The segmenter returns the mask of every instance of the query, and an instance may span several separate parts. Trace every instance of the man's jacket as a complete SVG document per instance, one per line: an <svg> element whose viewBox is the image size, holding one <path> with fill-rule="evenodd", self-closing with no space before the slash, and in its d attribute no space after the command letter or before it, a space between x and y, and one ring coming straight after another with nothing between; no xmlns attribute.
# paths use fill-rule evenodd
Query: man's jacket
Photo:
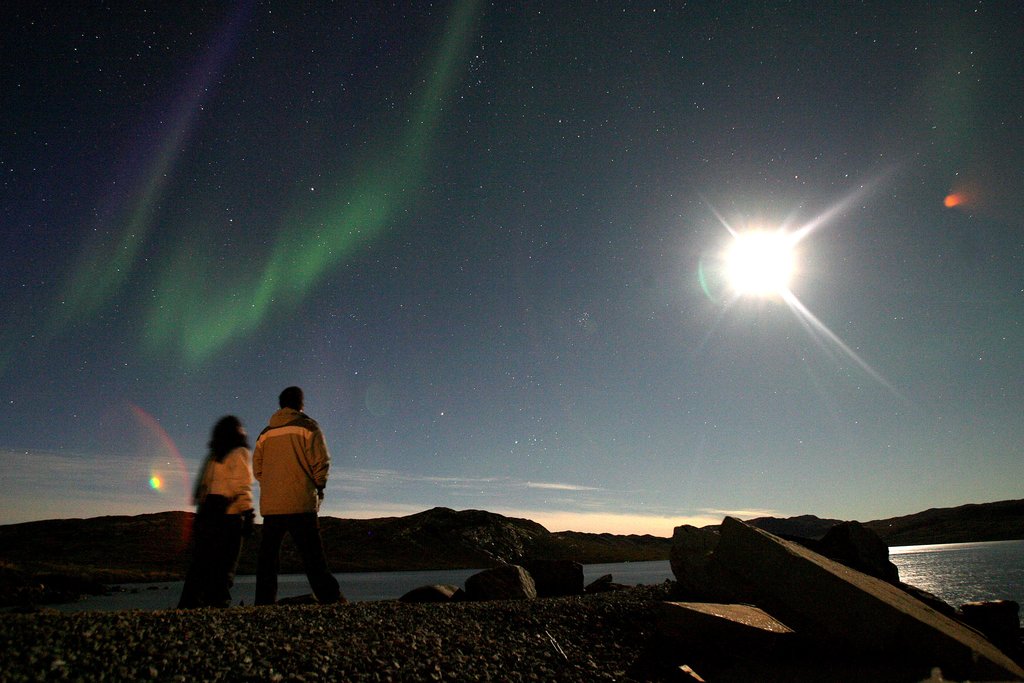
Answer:
<svg viewBox="0 0 1024 683"><path fill-rule="evenodd" d="M323 435L316 421L299 411L289 408L281 408L271 417L269 425L260 433L253 450L253 472L260 486L260 513L264 516L269 515L317 512L319 502L318 491L326 486L330 459Z"/></svg>

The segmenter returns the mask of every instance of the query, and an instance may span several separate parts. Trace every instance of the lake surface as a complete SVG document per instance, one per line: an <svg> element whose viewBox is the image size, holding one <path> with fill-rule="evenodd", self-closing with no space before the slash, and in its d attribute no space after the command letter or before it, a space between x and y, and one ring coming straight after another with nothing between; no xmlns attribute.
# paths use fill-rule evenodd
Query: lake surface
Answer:
<svg viewBox="0 0 1024 683"><path fill-rule="evenodd" d="M907 546L890 548L890 559L898 566L901 581L928 591L956 608L969 601L1008 599L1024 606L1024 540L1013 541Z"/></svg>
<svg viewBox="0 0 1024 683"><path fill-rule="evenodd" d="M955 607L970 601L1008 599L1024 604L1024 540L1014 541L895 547L890 549L890 557L899 569L901 580L930 592ZM448 584L463 586L467 578L479 570L458 570L352 573L336 573L343 592L350 601L365 601L395 599L412 589L429 584ZM128 584L126 589L106 596L92 596L78 602L54 606L61 611L148 609L174 609L180 596L182 581L151 584ZM629 585L651 585L674 579L668 561L583 565L586 584L608 573L618 583ZM279 580L279 597L284 598L311 593L305 575L282 575ZM254 604L255 576L238 576L232 594L235 603Z"/></svg>

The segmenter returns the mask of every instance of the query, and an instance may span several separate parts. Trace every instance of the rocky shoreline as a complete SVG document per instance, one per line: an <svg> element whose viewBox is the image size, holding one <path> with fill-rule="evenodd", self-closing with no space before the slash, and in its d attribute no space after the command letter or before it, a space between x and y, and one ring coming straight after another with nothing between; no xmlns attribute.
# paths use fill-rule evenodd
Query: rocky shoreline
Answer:
<svg viewBox="0 0 1024 683"><path fill-rule="evenodd" d="M656 607L668 594L668 585L589 595L547 599L417 604L385 601L324 606L312 605L146 612L8 614L0 616L0 652L4 653L4 681L66 680L381 681L587 681L670 680L671 667L653 656L649 646L656 627Z"/></svg>
<svg viewBox="0 0 1024 683"><path fill-rule="evenodd" d="M841 657L801 645L769 653L749 650L737 640L696 648L662 636L665 601L675 599L673 583L570 597L476 602L415 603L385 601L330 605L306 605L189 610L66 613L45 610L29 614L0 614L0 651L3 655L2 681L76 680L207 681L696 681L693 672L709 682L870 681L874 683L951 680L888 658Z"/></svg>
<svg viewBox="0 0 1024 683"><path fill-rule="evenodd" d="M396 600L318 606L312 596L286 600L273 607L240 607L221 610L97 612L63 614L48 610L0 615L0 681L56 680L395 681L843 681L902 682L976 680L1024 680L1018 603L1010 601L972 602L955 608L901 581L882 540L857 523L842 523L820 540L786 540L731 517L715 528L676 527L670 564L676 580L656 586L624 587L607 575L584 587L582 565L568 560L534 560L497 566L470 576L463 586L423 586Z"/></svg>

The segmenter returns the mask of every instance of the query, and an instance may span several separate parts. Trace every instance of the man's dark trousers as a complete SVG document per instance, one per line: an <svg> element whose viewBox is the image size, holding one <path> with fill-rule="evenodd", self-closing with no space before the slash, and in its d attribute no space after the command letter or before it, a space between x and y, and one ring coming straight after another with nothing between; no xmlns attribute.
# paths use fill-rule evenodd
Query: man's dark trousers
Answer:
<svg viewBox="0 0 1024 683"><path fill-rule="evenodd" d="M285 533L290 534L301 556L307 577L315 597L322 603L335 603L343 600L338 582L329 571L320 535L317 513L299 513L297 514L267 515L263 516L262 537L259 551L257 573L255 605L267 605L276 603L280 557L280 549Z"/></svg>

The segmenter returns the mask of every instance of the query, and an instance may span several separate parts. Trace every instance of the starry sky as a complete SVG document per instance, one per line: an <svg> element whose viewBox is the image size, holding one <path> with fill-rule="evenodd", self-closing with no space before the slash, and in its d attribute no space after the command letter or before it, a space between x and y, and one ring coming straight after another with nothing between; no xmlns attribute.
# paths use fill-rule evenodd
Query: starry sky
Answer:
<svg viewBox="0 0 1024 683"><path fill-rule="evenodd" d="M332 452L332 472L322 513L342 517L400 516L436 506L483 509L536 520L550 529L669 535L675 525L717 523L723 515L812 515L865 521L952 505L1022 497L1024 378L1024 161L1024 6L1016 2L521 2L113 2L7 3L0 11L0 203L3 251L0 350L0 523L189 509L189 490L216 419L235 413L255 436L276 408L280 389L299 384ZM738 294L727 275L727 248L751 229L788 237L793 276L770 295Z"/></svg>

